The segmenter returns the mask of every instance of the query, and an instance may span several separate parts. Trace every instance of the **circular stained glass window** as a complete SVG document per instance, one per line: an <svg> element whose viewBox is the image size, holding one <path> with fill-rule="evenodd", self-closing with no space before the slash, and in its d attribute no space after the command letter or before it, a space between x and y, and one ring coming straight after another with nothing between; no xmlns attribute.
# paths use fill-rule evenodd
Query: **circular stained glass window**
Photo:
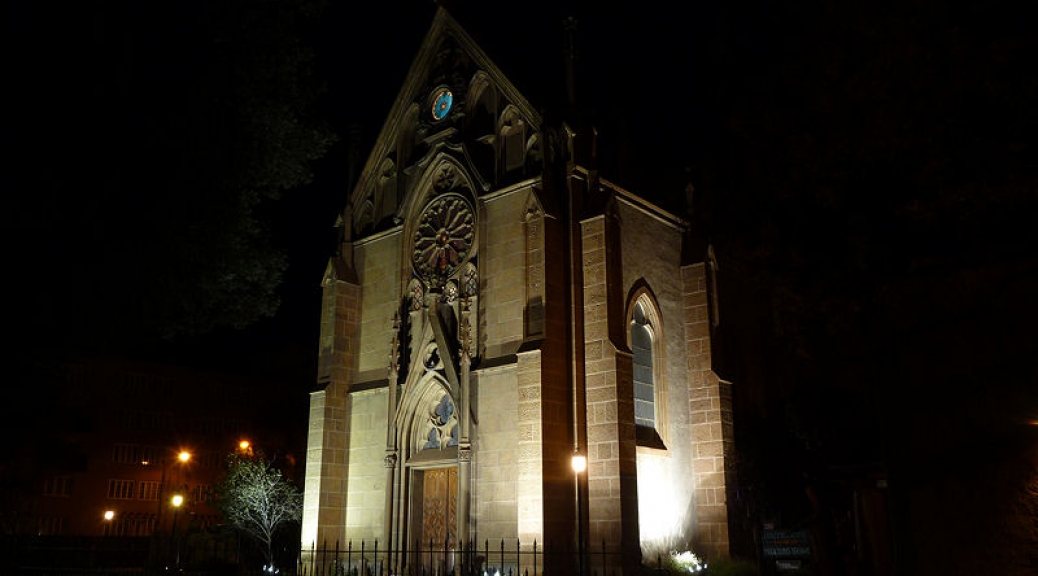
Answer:
<svg viewBox="0 0 1038 576"><path fill-rule="evenodd" d="M449 89L443 88L436 92L431 108L431 112L433 119L439 121L446 117L450 111L453 103L453 94Z"/></svg>
<svg viewBox="0 0 1038 576"><path fill-rule="evenodd" d="M416 272L431 288L440 289L467 259L473 243L474 235L474 216L471 204L458 194L444 194L432 200L424 209L417 223L414 235L414 247L412 257L413 266Z"/></svg>

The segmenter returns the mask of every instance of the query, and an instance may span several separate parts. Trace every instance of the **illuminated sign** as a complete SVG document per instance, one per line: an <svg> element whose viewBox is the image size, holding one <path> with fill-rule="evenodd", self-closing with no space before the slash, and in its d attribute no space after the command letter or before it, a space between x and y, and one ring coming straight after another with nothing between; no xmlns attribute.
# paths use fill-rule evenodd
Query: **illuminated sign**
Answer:
<svg viewBox="0 0 1038 576"><path fill-rule="evenodd" d="M766 530L761 533L762 553L765 558L810 558L810 547L809 536L806 531L780 531L776 530L770 531Z"/></svg>

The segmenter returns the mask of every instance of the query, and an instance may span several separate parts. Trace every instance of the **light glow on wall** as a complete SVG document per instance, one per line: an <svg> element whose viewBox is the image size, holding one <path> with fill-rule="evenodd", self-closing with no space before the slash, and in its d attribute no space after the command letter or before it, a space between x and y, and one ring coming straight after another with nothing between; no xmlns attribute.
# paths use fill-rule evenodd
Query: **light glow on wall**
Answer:
<svg viewBox="0 0 1038 576"><path fill-rule="evenodd" d="M690 495L679 490L671 472L662 458L640 454L638 458L639 526L643 551L658 551L667 552L674 547L684 544L683 539L682 528L686 523L690 508L689 501Z"/></svg>

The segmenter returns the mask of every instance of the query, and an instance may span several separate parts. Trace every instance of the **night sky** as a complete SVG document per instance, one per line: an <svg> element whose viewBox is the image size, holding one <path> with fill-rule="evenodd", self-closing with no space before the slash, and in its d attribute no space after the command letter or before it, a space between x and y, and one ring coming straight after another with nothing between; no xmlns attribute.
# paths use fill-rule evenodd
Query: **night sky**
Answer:
<svg viewBox="0 0 1038 576"><path fill-rule="evenodd" d="M701 200L693 221L714 243L722 271L722 351L736 390L738 432L747 457L746 484L761 493L793 494L785 516L807 515L803 483L832 487L834 471L881 470L898 489L899 555L916 573L984 573L996 562L1038 562L1035 541L1018 535L1019 489L1035 475L1037 418L1038 230L1038 105L1034 36L1025 17L990 3L905 2L869 10L825 2L520 2L509 4L468 1L447 5L534 104L556 112L562 95L562 16L578 18L578 104L601 130L603 176L679 212L690 180ZM304 394L315 375L321 275L336 238L333 223L349 192L349 131L356 126L363 154L374 140L436 10L433 1L331 2L318 19L298 19L298 41L314 50L313 73L299 85L324 84L302 116L339 137L319 159L276 166L310 166L313 179L253 205L266 239L287 258L276 313L241 328L220 326L158 346L138 327L172 321L150 308L156 302L177 302L195 311L191 286L174 281L238 256L206 245L204 232L187 252L174 239L235 218L235 205L215 191L240 184L241 173L226 170L275 152L250 144L254 126L230 121L228 111L258 110L272 118L271 95L305 101L289 89L275 49L286 30L264 22L271 12L240 2L9 3L4 9L6 126L3 132L4 170L6 281L18 355L30 366L82 349L119 351L290 377ZM986 551L963 561L941 551L949 541ZM963 503L976 493L1004 495L982 504Z"/></svg>

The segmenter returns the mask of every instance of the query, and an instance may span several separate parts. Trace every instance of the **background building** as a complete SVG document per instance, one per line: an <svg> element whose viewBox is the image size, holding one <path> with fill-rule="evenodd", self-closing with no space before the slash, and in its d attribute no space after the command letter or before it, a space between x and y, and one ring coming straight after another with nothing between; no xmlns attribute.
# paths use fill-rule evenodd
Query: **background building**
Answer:
<svg viewBox="0 0 1038 576"><path fill-rule="evenodd" d="M50 408L26 425L26 437L15 442L16 449L4 462L5 533L16 535L60 536L150 536L157 533L170 533L176 521L178 532L211 530L220 524L220 516L210 505L209 493L226 467L226 457L240 447L241 440L280 458L291 475L296 451L291 427L283 425L291 410L279 400L278 388L257 378L119 358L81 356L56 368L53 375L40 374L44 391L25 398L27 406L45 393ZM179 509L169 502L176 493L184 497Z"/></svg>
<svg viewBox="0 0 1038 576"><path fill-rule="evenodd" d="M458 550L472 541L509 541L509 548L551 545L557 550L604 552L585 560L633 572L643 556L688 547L711 558L730 553L729 505L734 488L731 384L717 374L714 343L720 324L716 261L709 244L692 222L690 186L686 216L675 215L599 176L595 128L574 107L556 117L531 104L444 8L440 8L340 217L341 243L325 274L317 391L311 397L302 546L379 539L381 548L419 550L428 541ZM582 554L545 556L546 568L574 569ZM586 460L584 471L570 467L575 456Z"/></svg>

